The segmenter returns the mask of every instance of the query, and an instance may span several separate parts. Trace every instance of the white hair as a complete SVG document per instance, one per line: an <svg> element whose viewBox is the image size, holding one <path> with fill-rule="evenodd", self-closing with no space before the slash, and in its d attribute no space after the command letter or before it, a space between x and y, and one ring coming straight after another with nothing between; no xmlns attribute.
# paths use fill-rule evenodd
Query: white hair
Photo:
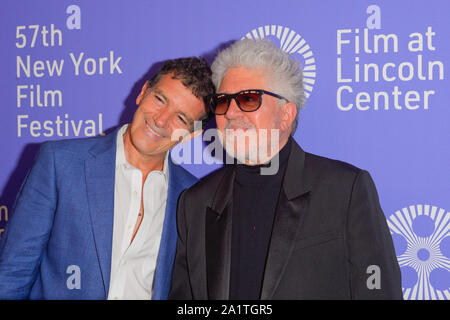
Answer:
<svg viewBox="0 0 450 320"><path fill-rule="evenodd" d="M267 75L268 85L273 92L282 96L296 104L297 111L297 115L293 122L291 135L294 134L298 124L298 118L299 110L303 109L305 101L303 83L303 73L300 64L276 46L269 40L242 39L233 43L231 46L219 52L211 67L212 71L212 80L217 89L220 87L222 80L229 68L242 67L252 69L257 69L261 70ZM283 100L278 103L283 103Z"/></svg>

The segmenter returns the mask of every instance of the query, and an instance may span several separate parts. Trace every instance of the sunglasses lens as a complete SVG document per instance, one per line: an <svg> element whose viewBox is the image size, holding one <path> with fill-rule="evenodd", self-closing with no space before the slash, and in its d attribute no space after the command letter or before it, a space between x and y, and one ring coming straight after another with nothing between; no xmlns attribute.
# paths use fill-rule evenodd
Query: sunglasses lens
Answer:
<svg viewBox="0 0 450 320"><path fill-rule="evenodd" d="M253 111L259 108L259 107L261 103L261 97L258 93L254 92L242 92L244 93L240 93L237 97L239 103L241 107L244 111Z"/></svg>
<svg viewBox="0 0 450 320"><path fill-rule="evenodd" d="M227 110L228 106L228 100L227 96L223 95L221 95L216 97L214 102L215 106L215 114L225 114Z"/></svg>

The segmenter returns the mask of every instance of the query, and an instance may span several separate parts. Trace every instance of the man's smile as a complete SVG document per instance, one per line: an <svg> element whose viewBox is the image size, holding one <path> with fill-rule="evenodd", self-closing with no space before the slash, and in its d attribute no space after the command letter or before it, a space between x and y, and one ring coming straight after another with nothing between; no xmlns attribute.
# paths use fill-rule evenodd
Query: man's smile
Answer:
<svg viewBox="0 0 450 320"><path fill-rule="evenodd" d="M152 135L157 137L158 138L164 138L164 136L160 134L154 129L153 129L151 125L146 121L145 123L146 125L147 130L146 131L150 133Z"/></svg>

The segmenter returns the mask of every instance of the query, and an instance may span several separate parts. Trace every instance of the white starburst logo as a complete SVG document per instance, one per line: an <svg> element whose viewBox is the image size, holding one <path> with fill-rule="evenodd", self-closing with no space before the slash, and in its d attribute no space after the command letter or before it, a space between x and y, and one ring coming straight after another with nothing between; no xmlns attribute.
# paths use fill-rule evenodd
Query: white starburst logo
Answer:
<svg viewBox="0 0 450 320"><path fill-rule="evenodd" d="M401 270L404 299L415 300L450 300L450 213L435 206L425 205L415 205L397 211L389 217L387 221L391 232L398 260Z"/></svg>
<svg viewBox="0 0 450 320"><path fill-rule="evenodd" d="M276 37L279 41L279 47L285 52L291 54L298 53L303 59L302 65L303 69L303 85L305 92L305 97L309 98L315 83L316 71L315 58L313 57L313 53L310 47L302 37L296 32L286 27L274 25L267 25L262 27L256 28L246 34L243 38L256 39L263 39L267 37Z"/></svg>

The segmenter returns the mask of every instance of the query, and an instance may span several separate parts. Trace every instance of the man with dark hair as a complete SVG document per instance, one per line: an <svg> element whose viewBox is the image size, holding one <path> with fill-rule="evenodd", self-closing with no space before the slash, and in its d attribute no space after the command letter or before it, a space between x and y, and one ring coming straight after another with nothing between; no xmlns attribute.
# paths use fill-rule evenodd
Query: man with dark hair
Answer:
<svg viewBox="0 0 450 320"><path fill-rule="evenodd" d="M0 244L0 299L166 299L170 286L171 274L176 245L175 211L179 193L194 183L196 178L170 160L169 150L181 140L172 138L176 131L186 133L184 140L194 136L194 121L207 119L209 113L204 103L204 97L214 92L210 68L202 58L182 58L166 62L150 82L146 82L136 100L138 106L131 124L123 126L111 134L101 137L45 142L40 149L34 164L19 192L12 215Z"/></svg>
<svg viewBox="0 0 450 320"><path fill-rule="evenodd" d="M345 163L304 152L292 137L297 126L298 112L303 107L304 95L301 69L294 59L267 40L244 39L236 42L228 48L219 53L212 65L212 78L219 92L208 98L224 148L229 155L238 160L238 164L225 166L184 192L180 197L177 216L179 236L173 274L170 298L181 299L402 299L400 271L387 224L379 202L375 186L368 172ZM277 169L267 174L268 164Z"/></svg>

